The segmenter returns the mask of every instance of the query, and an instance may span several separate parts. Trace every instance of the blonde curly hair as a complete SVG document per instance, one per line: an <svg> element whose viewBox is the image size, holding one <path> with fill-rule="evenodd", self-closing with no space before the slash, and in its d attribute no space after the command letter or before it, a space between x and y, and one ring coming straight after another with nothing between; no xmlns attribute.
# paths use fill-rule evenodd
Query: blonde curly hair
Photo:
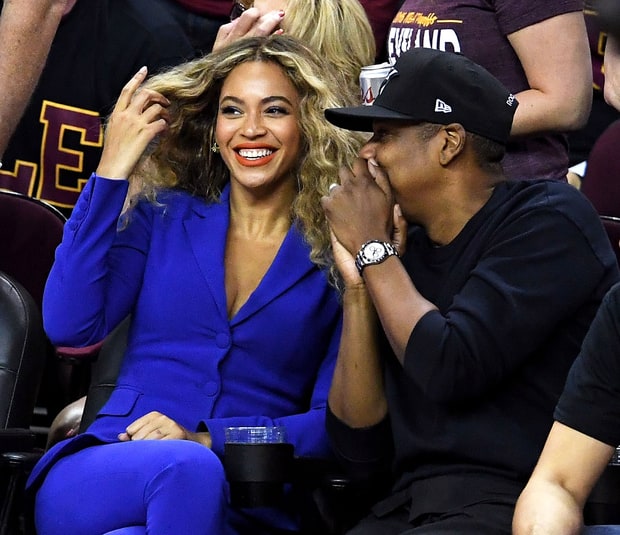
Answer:
<svg viewBox="0 0 620 535"><path fill-rule="evenodd" d="M157 190L172 188L182 189L211 202L217 202L224 187L230 180L229 171L221 157L209 149L213 144L221 88L225 79L239 65L246 62L269 62L279 66L300 95L299 125L302 136L302 147L295 172L299 191L291 207L291 221L299 226L311 250L310 258L318 266L329 269L331 281L338 285L338 277L333 261L328 227L320 202L321 197L327 193L330 183L337 182L339 167L350 166L364 140L363 135L337 128L326 121L323 114L325 108L338 107L349 104L330 69L308 48L296 39L285 35L242 39L216 52L172 68L147 80L145 86L160 93L170 100L168 130L152 144L131 177L133 199L143 196L156 201Z"/></svg>
<svg viewBox="0 0 620 535"><path fill-rule="evenodd" d="M281 26L287 34L296 37L318 54L322 60L331 64L334 68L340 86L351 99L351 105L358 105L360 101L359 75L362 67L375 63L376 47L373 31L364 8L358 0L287 0L284 17Z"/></svg>

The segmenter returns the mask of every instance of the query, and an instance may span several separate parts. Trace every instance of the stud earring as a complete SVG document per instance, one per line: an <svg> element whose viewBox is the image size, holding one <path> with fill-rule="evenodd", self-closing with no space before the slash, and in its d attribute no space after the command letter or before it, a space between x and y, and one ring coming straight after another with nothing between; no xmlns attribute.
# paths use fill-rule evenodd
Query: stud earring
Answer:
<svg viewBox="0 0 620 535"><path fill-rule="evenodd" d="M214 153L218 153L220 152L220 148L217 142L213 142L213 143L211 147L211 151Z"/></svg>

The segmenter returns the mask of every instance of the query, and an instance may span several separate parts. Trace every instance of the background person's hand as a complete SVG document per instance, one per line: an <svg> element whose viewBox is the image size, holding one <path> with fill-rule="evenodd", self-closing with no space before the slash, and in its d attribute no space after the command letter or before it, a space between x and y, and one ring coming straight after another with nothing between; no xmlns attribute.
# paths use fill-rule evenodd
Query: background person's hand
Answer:
<svg viewBox="0 0 620 535"><path fill-rule="evenodd" d="M276 32L281 32L279 25L284 17L284 12L276 10L263 14L256 8L250 8L245 11L236 19L227 24L223 24L219 29L213 47L214 52L241 38L259 36L266 36Z"/></svg>

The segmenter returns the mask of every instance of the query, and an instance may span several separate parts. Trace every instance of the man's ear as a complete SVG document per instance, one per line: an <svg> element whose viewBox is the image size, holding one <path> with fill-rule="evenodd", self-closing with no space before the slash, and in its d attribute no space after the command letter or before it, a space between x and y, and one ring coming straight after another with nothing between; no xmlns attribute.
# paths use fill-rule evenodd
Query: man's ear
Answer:
<svg viewBox="0 0 620 535"><path fill-rule="evenodd" d="M452 123L443 127L440 133L443 138L443 143L440 150L439 159L440 163L445 166L452 162L457 156L463 152L465 145L467 134L462 125L458 123Z"/></svg>

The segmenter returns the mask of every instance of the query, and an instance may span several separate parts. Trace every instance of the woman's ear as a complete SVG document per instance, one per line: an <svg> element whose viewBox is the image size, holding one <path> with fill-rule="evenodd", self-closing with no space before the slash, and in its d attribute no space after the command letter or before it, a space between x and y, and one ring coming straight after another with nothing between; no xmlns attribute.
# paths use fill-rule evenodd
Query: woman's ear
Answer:
<svg viewBox="0 0 620 535"><path fill-rule="evenodd" d="M460 123L451 123L442 128L440 133L443 137L443 143L440 150L439 159L441 165L447 165L464 150L467 133Z"/></svg>

